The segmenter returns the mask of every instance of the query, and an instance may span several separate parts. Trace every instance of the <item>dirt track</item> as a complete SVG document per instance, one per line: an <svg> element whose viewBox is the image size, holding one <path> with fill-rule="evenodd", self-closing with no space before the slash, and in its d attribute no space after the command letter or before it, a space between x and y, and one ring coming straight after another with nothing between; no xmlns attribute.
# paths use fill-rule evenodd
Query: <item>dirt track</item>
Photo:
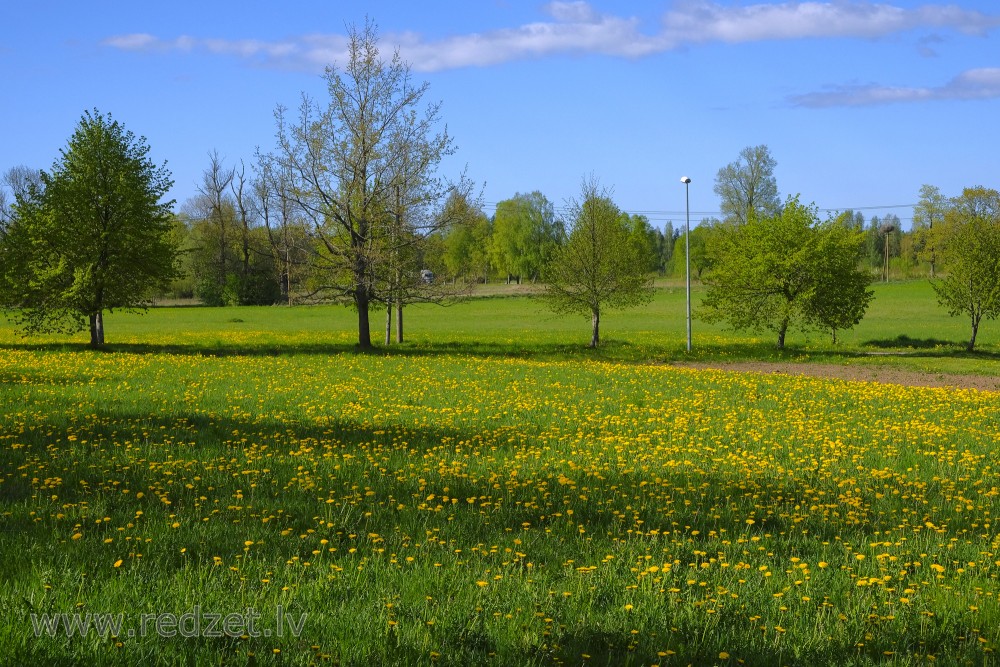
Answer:
<svg viewBox="0 0 1000 667"><path fill-rule="evenodd" d="M958 374L936 373L927 373L902 369L849 366L830 364L759 362L674 362L672 366L703 369L707 368L731 371L739 371L772 374L801 375L817 377L876 382L880 383L924 387L952 387L990 391L1000 391L1000 377Z"/></svg>

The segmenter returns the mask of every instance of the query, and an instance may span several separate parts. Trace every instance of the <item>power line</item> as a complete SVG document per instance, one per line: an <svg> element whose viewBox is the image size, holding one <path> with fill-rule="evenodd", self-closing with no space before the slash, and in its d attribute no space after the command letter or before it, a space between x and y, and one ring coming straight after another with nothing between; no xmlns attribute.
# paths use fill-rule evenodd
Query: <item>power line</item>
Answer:
<svg viewBox="0 0 1000 667"><path fill-rule="evenodd" d="M847 211L864 211L913 208L918 204L893 204L887 205L853 206L818 208L817 211L825 213L841 213ZM673 216L683 218L686 212L682 210L623 209L623 212L633 215L643 215L648 217L652 220L671 221ZM722 217L722 211L690 211L691 216L714 217ZM483 208L489 210L495 210L499 202L483 202ZM564 206L553 206L553 210L558 213L566 213L571 210ZM900 218L901 221L912 220L912 218Z"/></svg>

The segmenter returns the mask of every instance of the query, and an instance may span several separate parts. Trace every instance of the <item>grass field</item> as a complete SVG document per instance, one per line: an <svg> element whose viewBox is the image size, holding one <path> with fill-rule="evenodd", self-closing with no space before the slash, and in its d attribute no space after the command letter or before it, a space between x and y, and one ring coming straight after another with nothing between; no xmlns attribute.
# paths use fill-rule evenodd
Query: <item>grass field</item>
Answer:
<svg viewBox="0 0 1000 667"><path fill-rule="evenodd" d="M339 307L235 309L173 308L106 318L110 353L86 350L84 337L22 340L0 327L0 662L7 664L482 664L651 665L991 664L1000 635L999 422L1000 397L993 393L673 368L656 362L684 359L684 292L670 287L648 309L605 318L606 349L589 352L587 320L553 318L524 297L479 299L446 308L408 309L409 343L368 355L353 353L351 312ZM837 347L820 335L790 337L788 351L776 353L769 337L736 335L695 322L695 360L786 359L997 375L998 334L984 324L981 355L960 351L966 325L941 313L925 283L880 285L870 316ZM68 633L62 624L104 612L123 615L115 632ZM230 634L206 632L212 614L235 615ZM256 632L245 626L252 607Z"/></svg>

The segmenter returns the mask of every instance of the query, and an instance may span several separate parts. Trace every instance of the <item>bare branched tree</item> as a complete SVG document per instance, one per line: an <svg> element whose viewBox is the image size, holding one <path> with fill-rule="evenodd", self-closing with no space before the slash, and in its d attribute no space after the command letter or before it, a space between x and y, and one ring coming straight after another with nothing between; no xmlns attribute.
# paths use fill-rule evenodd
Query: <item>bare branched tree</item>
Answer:
<svg viewBox="0 0 1000 667"><path fill-rule="evenodd" d="M377 28L368 21L362 28L350 28L348 62L341 67L330 66L324 75L330 100L322 105L304 95L296 120L290 120L284 106L276 110L278 150L264 158L273 173L289 174L291 181L288 193L298 212L307 220L316 242L314 262L323 270L323 279L317 281L313 289L351 300L358 313L358 346L363 349L371 347L369 309L376 303L398 303L400 281L392 277L398 271L406 272L401 263L406 248L413 248L440 223L435 216L427 214L456 186L438 177L436 171L443 158L453 153L454 145L446 130L437 132L440 104L421 105L429 84L414 85L409 68L396 51L388 61L379 54Z"/></svg>

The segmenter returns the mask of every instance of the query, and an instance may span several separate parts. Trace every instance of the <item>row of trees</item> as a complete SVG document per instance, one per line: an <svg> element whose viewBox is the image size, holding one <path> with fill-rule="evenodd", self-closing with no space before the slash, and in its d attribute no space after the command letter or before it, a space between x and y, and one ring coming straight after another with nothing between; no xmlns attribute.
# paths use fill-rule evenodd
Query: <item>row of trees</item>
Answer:
<svg viewBox="0 0 1000 667"><path fill-rule="evenodd" d="M182 249L182 275L170 289L176 298L197 297L207 305L260 305L308 300L315 295L316 282L324 267L314 264L317 238L307 220L296 213L287 196L288 184L272 180L269 188L257 177L247 183L244 166L226 168L217 154L212 153L198 195L185 203L175 222L174 236ZM445 283L537 282L567 238L566 222L555 214L554 205L541 193L536 191L499 202L494 215L488 217L476 200L454 191L436 214L435 228L419 241L406 270L415 275L425 268ZM647 217L618 212L641 253L640 261L645 270L662 276L674 273L673 259L680 236L669 223L665 231L652 227ZM573 219L572 203L568 203L569 221Z"/></svg>
<svg viewBox="0 0 1000 667"><path fill-rule="evenodd" d="M439 163L455 149L448 133L437 130L440 106L422 103L428 84L415 85L398 54L381 59L373 24L351 31L348 63L325 71L328 100L321 104L305 96L295 117L280 105L275 112L277 145L272 152L258 152L252 165L228 166L213 152L197 196L175 217L165 196L172 184L168 170L148 160L149 147L109 116L87 112L51 171L10 170L0 200L0 301L28 332L90 327L92 345L104 344L103 311L118 308L144 308L158 290L188 290L209 303L251 304L302 299L335 299L353 303L358 316L358 346L371 347L370 312L385 307L387 344L395 318L397 341L403 341L403 307L416 301L440 301L460 294L462 282L489 280L492 275L544 282L543 297L555 311L587 313L592 321L591 345L598 346L600 317L606 309L638 305L652 298L652 274L666 272L685 238L652 228L646 218L622 212L593 176L584 182L580 198L569 202L565 221L541 193L519 194L498 204L493 218L487 218L469 180L448 181L436 175ZM852 211L821 222L816 209L793 198L779 202L773 158L766 146L755 146L718 172L715 185L724 219L704 221L692 235L691 263L709 287L703 316L740 328L771 329L782 347L789 327L824 328L834 334L859 322L871 300L872 253L881 253L887 271L893 240L903 238L896 220L871 221ZM999 273L994 235L999 226L995 191L979 188L951 201L925 186L911 239L913 253L946 276L934 283L943 304L973 320L972 350L980 321L997 313ZM428 268L450 280L429 280Z"/></svg>
<svg viewBox="0 0 1000 667"><path fill-rule="evenodd" d="M163 201L172 184L166 167L151 164L145 139L135 137L109 116L87 112L51 172L38 172L3 202L0 232L0 305L10 309L26 332L78 329L90 321L92 346L104 345L103 314L107 309L148 307L155 292L169 289L186 263L194 291L211 303L266 303L281 297L291 299L295 280L306 296L349 300L358 310L358 346L371 347L369 312L381 303L387 309L387 332L395 308L398 340L402 338L402 308L408 301L440 299L447 295L420 280L421 253L434 232L463 223L455 217L473 206L440 206L444 200L474 202L471 185L464 177L452 183L436 175L439 163L455 149L447 131L438 131L439 104L422 104L428 84L415 85L397 52L388 61L380 57L374 24L351 30L348 61L342 69L327 67L325 78L329 99L323 104L304 96L296 116L276 108L276 150L258 154L250 175L244 167L226 168L214 153L197 198L179 220L171 216L172 201ZM298 266L308 267L303 279L296 276Z"/></svg>
<svg viewBox="0 0 1000 667"><path fill-rule="evenodd" d="M935 186L922 186L911 231L904 233L897 217L873 218L867 226L861 212L847 211L820 223L815 207L802 206L796 197L779 206L773 170L776 164L765 145L744 149L738 160L718 171L715 188L726 220L710 220L700 228L699 251L691 256L709 286L702 313L708 321L726 321L735 329L774 330L778 346L783 347L788 326L824 329L832 333L855 326L862 319L873 294L869 287L876 266L883 279L888 280L891 258L906 253L912 263L925 262L940 303L954 316L968 316L972 332L966 349L974 350L981 321L1000 315L1000 192L982 187L966 188L960 196L948 200Z"/></svg>
<svg viewBox="0 0 1000 667"><path fill-rule="evenodd" d="M524 280L537 282L548 269L556 251L567 242L567 227L572 225L578 212L578 201L567 202L564 213L565 219L556 215L554 205L541 193L536 191L528 194L518 194L497 204L494 216L488 216L480 209L468 210L464 223L439 230L430 239L423 259L426 267L448 280L485 283L495 279L520 282ZM640 253L641 266L648 272L665 275L672 272L675 245L679 235L669 223L665 230L654 228L646 216L618 211ZM591 177L588 182L593 185L597 182Z"/></svg>

